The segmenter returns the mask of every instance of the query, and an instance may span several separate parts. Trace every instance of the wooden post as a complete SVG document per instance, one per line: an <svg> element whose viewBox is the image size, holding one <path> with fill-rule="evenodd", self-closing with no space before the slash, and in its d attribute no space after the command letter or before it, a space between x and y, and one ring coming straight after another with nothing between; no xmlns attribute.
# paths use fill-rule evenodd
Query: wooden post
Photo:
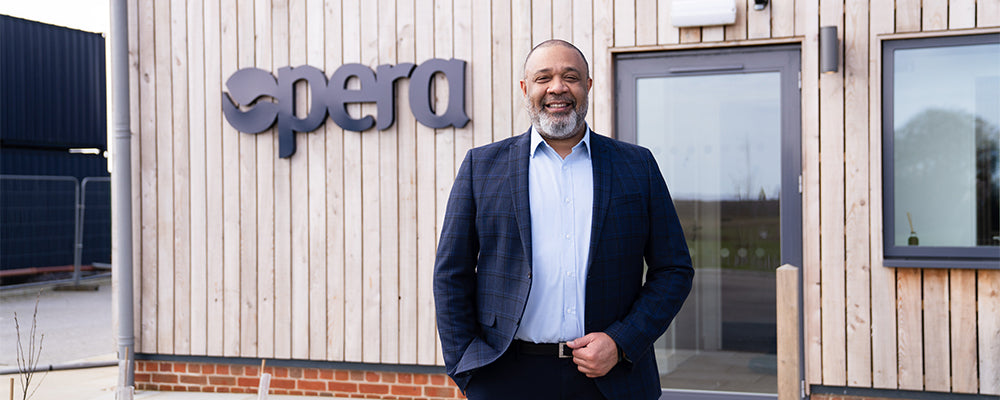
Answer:
<svg viewBox="0 0 1000 400"><path fill-rule="evenodd" d="M776 303L778 375L777 379L779 400L791 400L800 398L800 347L799 278L799 268L791 265L786 264L778 268L776 275L777 284Z"/></svg>

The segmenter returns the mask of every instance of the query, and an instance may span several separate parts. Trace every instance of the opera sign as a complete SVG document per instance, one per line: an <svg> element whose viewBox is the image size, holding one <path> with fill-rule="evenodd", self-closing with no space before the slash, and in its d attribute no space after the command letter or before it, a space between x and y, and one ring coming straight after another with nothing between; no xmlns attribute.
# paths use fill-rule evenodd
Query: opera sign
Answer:
<svg viewBox="0 0 1000 400"><path fill-rule="evenodd" d="M409 100L411 111L418 122L431 128L463 127L470 121L464 110L465 82L465 61L459 60L430 59L418 66L412 63L377 66L377 72L362 64L346 64L337 69L328 81L323 72L313 66L285 67L279 69L277 79L269 72L258 68L247 68L236 71L226 82L229 93L224 92L222 104L225 117L233 127L242 132L256 134L269 129L277 120L279 141L279 157L286 158L294 154L296 147L294 132L310 132L321 126L328 114L337 125L346 130L361 132L376 126L376 119L369 115L353 118L346 110L347 104L375 102L377 106L377 129L384 130L393 125L395 113L395 81L404 78L410 78ZM436 73L442 73L448 81L448 105L444 113L439 115L434 111L431 88ZM307 115L298 119L295 107L295 83L299 81L306 81L313 96ZM347 89L347 83L354 76L360 83L360 89ZM270 97L276 101L259 101L264 97Z"/></svg>

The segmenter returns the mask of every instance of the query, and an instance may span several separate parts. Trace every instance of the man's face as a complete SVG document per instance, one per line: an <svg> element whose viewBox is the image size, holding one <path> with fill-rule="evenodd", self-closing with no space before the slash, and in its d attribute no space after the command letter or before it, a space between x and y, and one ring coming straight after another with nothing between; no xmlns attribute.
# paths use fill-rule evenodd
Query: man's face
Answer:
<svg viewBox="0 0 1000 400"><path fill-rule="evenodd" d="M525 101L525 105L531 119L532 124L544 139L566 139L575 135L582 126L588 109L588 93L593 81L589 78L586 64L576 50L562 45L550 45L535 50L525 64L525 78L520 82Z"/></svg>

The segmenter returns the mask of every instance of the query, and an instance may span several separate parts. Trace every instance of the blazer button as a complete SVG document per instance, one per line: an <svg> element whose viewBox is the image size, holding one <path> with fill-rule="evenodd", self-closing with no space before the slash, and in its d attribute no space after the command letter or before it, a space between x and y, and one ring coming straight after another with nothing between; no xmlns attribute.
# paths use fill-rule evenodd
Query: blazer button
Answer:
<svg viewBox="0 0 1000 400"><path fill-rule="evenodd" d="M528 273L527 276L528 279L531 279L532 278L532 274L530 273Z"/></svg>

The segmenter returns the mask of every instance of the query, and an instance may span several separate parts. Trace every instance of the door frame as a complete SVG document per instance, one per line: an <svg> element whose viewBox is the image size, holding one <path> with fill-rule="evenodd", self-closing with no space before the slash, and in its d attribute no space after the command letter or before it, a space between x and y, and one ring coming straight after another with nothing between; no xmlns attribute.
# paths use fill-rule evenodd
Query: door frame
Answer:
<svg viewBox="0 0 1000 400"><path fill-rule="evenodd" d="M739 73L780 72L781 118L781 193L780 197L781 263L799 266L799 287L802 287L803 244L802 213L802 146L801 101L801 46L797 44L779 44L775 45L657 51L613 54L614 94L613 103L616 138L631 143L637 143L636 79L658 77L701 76ZM688 390L664 388L664 395L676 400L722 400L777 399L777 394L741 393ZM802 316L802 297L800 294L799 359L804 360ZM804 369L800 367L800 381L804 381Z"/></svg>

